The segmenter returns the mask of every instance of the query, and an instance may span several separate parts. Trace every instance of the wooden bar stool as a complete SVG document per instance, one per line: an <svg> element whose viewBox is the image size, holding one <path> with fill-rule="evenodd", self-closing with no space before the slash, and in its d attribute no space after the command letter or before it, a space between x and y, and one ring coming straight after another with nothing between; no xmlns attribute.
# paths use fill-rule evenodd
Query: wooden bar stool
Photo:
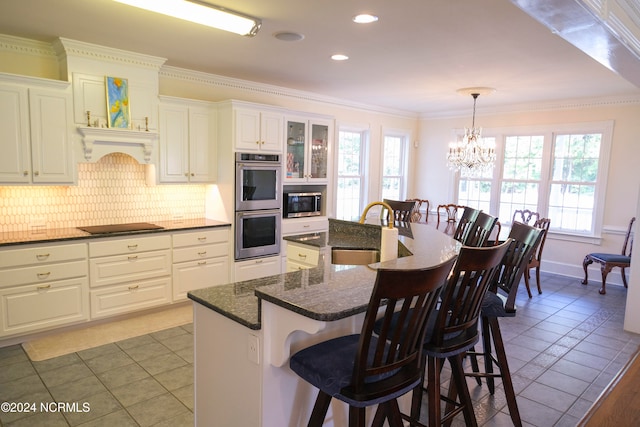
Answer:
<svg viewBox="0 0 640 427"><path fill-rule="evenodd" d="M378 270L375 284L365 317L361 333L328 340L299 351L290 358L290 368L303 379L320 390L318 394L308 425L312 427L322 425L333 397L349 404L349 427L365 427L365 408L377 404L378 408L372 425L381 427L386 419L392 427L403 427L397 398L413 390L421 381L423 374L423 361L422 352L427 320L435 309L442 285L445 283L455 261L455 257L433 268L416 270ZM377 335L373 331L379 309L385 310Z"/></svg>
<svg viewBox="0 0 640 427"><path fill-rule="evenodd" d="M482 352L471 351L466 354L471 357L472 372L466 373L466 376L475 377L478 383L481 384L481 378L485 378L491 395L495 392L494 378L501 378L505 392L508 408L515 427L522 425L502 338L498 319L502 317L514 317L516 313L515 301L518 286L531 255L539 243L542 234L541 230L515 221L512 226L509 236L509 248L500 265L490 289L486 294L482 304L481 319L483 348ZM484 372L480 372L476 357L481 355L484 359ZM494 365L498 368L499 373L493 371ZM492 351L492 343L495 350L495 357Z"/></svg>

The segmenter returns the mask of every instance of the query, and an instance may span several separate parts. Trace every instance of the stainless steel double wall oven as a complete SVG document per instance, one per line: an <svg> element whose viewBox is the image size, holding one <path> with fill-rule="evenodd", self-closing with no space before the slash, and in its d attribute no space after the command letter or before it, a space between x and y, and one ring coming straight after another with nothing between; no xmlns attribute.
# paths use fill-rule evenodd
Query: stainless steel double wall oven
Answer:
<svg viewBox="0 0 640 427"><path fill-rule="evenodd" d="M236 153L235 204L235 259L238 260L276 255L280 253L282 206L281 181L281 162L279 154Z"/></svg>

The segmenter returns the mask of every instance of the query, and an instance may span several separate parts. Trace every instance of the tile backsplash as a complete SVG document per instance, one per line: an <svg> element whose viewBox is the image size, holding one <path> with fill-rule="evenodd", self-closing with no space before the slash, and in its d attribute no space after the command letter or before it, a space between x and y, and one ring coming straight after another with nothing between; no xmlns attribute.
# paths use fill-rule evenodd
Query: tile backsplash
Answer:
<svg viewBox="0 0 640 427"><path fill-rule="evenodd" d="M118 152L103 157L97 163L78 163L78 181L76 186L0 186L0 232L29 231L32 227L65 228L80 226L135 222L173 220L178 217L189 219L201 218L205 216L205 201L208 185L201 184L177 185L157 185L147 186L146 181L146 165L142 165L130 156Z"/></svg>

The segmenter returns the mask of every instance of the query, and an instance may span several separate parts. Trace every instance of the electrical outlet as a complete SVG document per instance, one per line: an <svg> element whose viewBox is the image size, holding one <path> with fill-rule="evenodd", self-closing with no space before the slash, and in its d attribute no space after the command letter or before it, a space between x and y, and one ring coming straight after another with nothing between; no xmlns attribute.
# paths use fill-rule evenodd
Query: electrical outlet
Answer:
<svg viewBox="0 0 640 427"><path fill-rule="evenodd" d="M247 352L248 360L254 363L259 365L260 353L259 343L259 339L256 335L248 334Z"/></svg>

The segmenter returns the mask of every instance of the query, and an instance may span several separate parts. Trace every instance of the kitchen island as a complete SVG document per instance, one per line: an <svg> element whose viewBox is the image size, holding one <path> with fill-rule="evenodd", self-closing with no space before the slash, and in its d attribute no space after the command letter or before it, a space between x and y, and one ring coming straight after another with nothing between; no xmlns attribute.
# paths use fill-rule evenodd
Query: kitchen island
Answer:
<svg viewBox="0 0 640 427"><path fill-rule="evenodd" d="M407 224L399 231L399 259L364 266L332 265L329 254L331 248L368 248L379 243L380 226L329 220L329 232L286 237L290 241L316 247L322 252L317 267L249 281L234 283L192 291L188 295L194 302L195 366L195 420L197 426L254 426L273 427L306 425L317 391L300 379L289 369L288 360L290 355L301 349L330 338L359 332L369 300L378 268L415 269L434 266L456 255L461 245L448 236L425 224ZM333 426L347 426L346 406L334 400L325 424Z"/></svg>

